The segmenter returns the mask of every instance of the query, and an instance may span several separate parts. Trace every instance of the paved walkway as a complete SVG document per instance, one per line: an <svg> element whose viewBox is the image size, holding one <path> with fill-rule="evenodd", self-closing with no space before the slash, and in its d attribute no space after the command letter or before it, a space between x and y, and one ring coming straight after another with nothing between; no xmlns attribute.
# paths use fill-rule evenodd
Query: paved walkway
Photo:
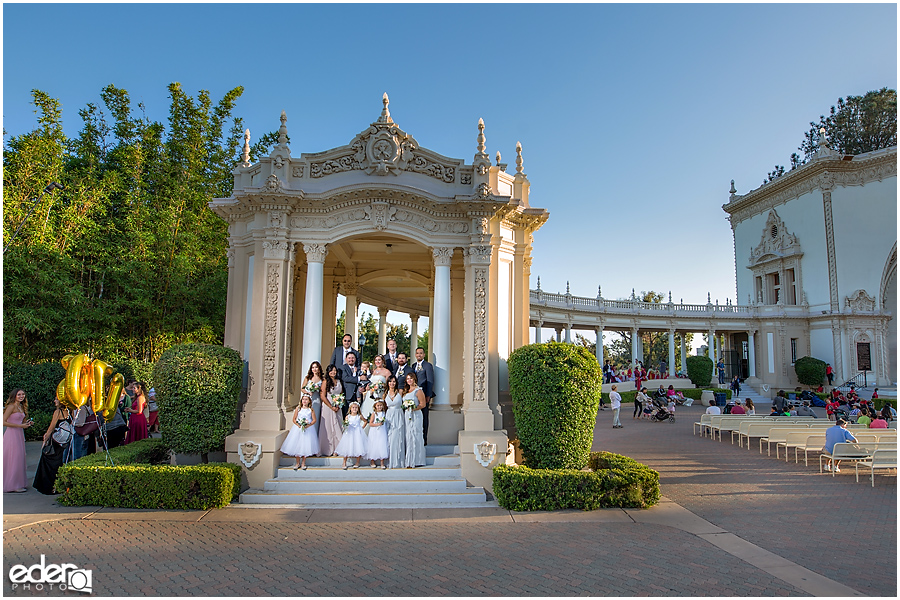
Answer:
<svg viewBox="0 0 900 600"><path fill-rule="evenodd" d="M682 408L676 424L624 421L625 429L612 430L610 410L599 413L594 447L630 455L661 471L663 503L649 510L558 511L550 513L516 513L497 508L444 510L402 509L376 511L274 509L237 507L208 511L146 511L60 507L37 491L4 495L4 570L15 564L32 565L45 553L49 562L69 562L93 571L94 595L209 596L272 595L352 596L359 595L696 596L896 596L896 478L877 476L875 490L846 473L835 478L722 443L692 436L691 426L703 407ZM4 576L4 594L33 596L35 591L13 589ZM36 450L29 445L29 458L36 462Z"/></svg>

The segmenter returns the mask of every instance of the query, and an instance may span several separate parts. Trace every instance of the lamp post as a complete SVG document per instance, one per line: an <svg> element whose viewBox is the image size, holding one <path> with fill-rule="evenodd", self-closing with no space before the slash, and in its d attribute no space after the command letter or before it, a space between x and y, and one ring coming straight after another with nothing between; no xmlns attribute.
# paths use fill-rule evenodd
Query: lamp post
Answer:
<svg viewBox="0 0 900 600"><path fill-rule="evenodd" d="M367 340L364 334L362 333L361 332L358 338L358 343L360 355L360 360L363 360L362 351L363 353L363 348Z"/></svg>

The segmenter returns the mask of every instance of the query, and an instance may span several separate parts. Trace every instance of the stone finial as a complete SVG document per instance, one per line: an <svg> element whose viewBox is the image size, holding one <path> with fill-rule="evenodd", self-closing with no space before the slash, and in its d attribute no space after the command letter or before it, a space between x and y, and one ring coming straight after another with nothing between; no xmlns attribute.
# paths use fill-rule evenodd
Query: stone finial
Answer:
<svg viewBox="0 0 900 600"><path fill-rule="evenodd" d="M729 192L731 196L732 196L736 195L737 191L735 187L735 182L732 178L731 182L731 186Z"/></svg>
<svg viewBox="0 0 900 600"><path fill-rule="evenodd" d="M517 140L516 149L516 174L524 174L523 167L522 151L522 147L521 143Z"/></svg>
<svg viewBox="0 0 900 600"><path fill-rule="evenodd" d="M496 166L498 166L498 168L501 164L501 155L500 151L497 151L496 154Z"/></svg>
<svg viewBox="0 0 900 600"><path fill-rule="evenodd" d="M477 138L477 153L483 156L487 156L485 150L486 149L485 142L484 130L485 126L482 118L479 118L478 124L478 128L479 132Z"/></svg>
<svg viewBox="0 0 900 600"><path fill-rule="evenodd" d="M537 279L537 289L540 290L541 288L540 280L540 276L538 276Z"/></svg>
<svg viewBox="0 0 900 600"><path fill-rule="evenodd" d="M822 146L829 149L828 140L826 134L826 129L823 127L819 129L818 144Z"/></svg>
<svg viewBox="0 0 900 600"><path fill-rule="evenodd" d="M566 294L569 295L570 293L570 288L569 281L567 281Z"/></svg>
<svg viewBox="0 0 900 600"><path fill-rule="evenodd" d="M389 103L389 98L387 93L385 92L382 100L383 104L383 108L380 116L377 121L379 123L393 123L388 107Z"/></svg>
<svg viewBox="0 0 900 600"><path fill-rule="evenodd" d="M598 285L598 298L602 298L602 292L601 287L602 286Z"/></svg>
<svg viewBox="0 0 900 600"><path fill-rule="evenodd" d="M709 291L708 294L708 304L711 304L711 295Z"/></svg>
<svg viewBox="0 0 900 600"><path fill-rule="evenodd" d="M633 287L631 295L631 299L634 300L636 299L635 290Z"/></svg>
<svg viewBox="0 0 900 600"><path fill-rule="evenodd" d="M668 300L671 305L672 302L672 296L671 291L669 291L668 296Z"/></svg>
<svg viewBox="0 0 900 600"><path fill-rule="evenodd" d="M245 167L250 166L250 132L249 128L245 129L244 136L244 143L241 158L241 165Z"/></svg>
<svg viewBox="0 0 900 600"><path fill-rule="evenodd" d="M287 129L286 124L287 120L286 113L283 109L280 116L280 120L281 124L278 131L279 135L278 142L281 145L287 144L288 141L287 136Z"/></svg>

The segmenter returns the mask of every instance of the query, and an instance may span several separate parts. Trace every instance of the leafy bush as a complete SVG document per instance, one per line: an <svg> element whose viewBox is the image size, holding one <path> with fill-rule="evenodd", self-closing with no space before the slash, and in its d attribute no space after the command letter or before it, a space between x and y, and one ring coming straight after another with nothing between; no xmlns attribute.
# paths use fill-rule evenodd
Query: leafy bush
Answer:
<svg viewBox="0 0 900 600"><path fill-rule="evenodd" d="M235 493L235 472L240 473L240 466L218 464L187 466L122 465L113 467L95 466L79 466L76 461L60 468L55 487L61 493L57 500L60 505L75 506L89 505L96 506L158 509L204 509L225 507L230 503Z"/></svg>
<svg viewBox="0 0 900 600"><path fill-rule="evenodd" d="M148 384L148 389L154 386L152 377L152 373L155 363L129 359L126 359L111 365L116 372L122 374L126 381L133 379L136 381L142 381Z"/></svg>
<svg viewBox="0 0 900 600"><path fill-rule="evenodd" d="M40 412L52 414L55 408L54 400L57 386L64 378L66 372L59 361L46 361L36 364L14 361L3 361L3 402L12 391L18 388L25 390L29 406L29 415ZM44 428L49 424L49 418Z"/></svg>
<svg viewBox="0 0 900 600"><path fill-rule="evenodd" d="M602 381L602 371L593 354L586 348L570 344L552 343L526 345L513 352L508 359L510 390L516 427L525 462L535 468L583 468L588 461L599 404Z"/></svg>
<svg viewBox="0 0 900 600"><path fill-rule="evenodd" d="M145 464L149 465L170 464L170 452L163 440L156 438L149 438L114 448L109 451L110 456L115 466L124 465ZM79 466L106 466L106 452L98 452L80 458L72 464Z"/></svg>
<svg viewBox="0 0 900 600"><path fill-rule="evenodd" d="M824 381L826 377L826 363L818 359L809 356L805 356L796 360L794 367L798 380L802 384L812 387L816 387Z"/></svg>
<svg viewBox="0 0 900 600"><path fill-rule="evenodd" d="M173 347L166 351L154 367L152 377L156 389L160 428L163 440L175 453L202 454L204 463L208 460L207 453L224 447L225 438L233 432L237 406L242 385L242 362L238 352L228 347L196 344L186 344Z"/></svg>
<svg viewBox="0 0 900 600"><path fill-rule="evenodd" d="M525 466L498 465L493 471L493 490L500 506L510 510L554 510L570 508L589 510L606 507L645 508L657 504L660 497L658 473L630 458L605 452L590 454L589 462L594 470L586 471L571 469L531 469Z"/></svg>
<svg viewBox="0 0 900 600"><path fill-rule="evenodd" d="M24 430L26 441L31 441L42 440L44 435L52 420L52 412L49 413L42 410L32 411L29 407L29 417L35 422L31 427Z"/></svg>
<svg viewBox="0 0 900 600"><path fill-rule="evenodd" d="M713 369L714 365L712 360L708 357L704 356L686 356L687 374L692 383L699 387L708 386L712 378Z"/></svg>

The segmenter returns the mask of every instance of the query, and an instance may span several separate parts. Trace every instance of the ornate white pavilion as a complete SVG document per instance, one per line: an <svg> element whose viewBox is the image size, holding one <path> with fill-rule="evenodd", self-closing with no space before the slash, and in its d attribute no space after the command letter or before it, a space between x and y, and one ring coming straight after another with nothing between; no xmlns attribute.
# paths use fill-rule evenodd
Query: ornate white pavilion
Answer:
<svg viewBox="0 0 900 600"><path fill-rule="evenodd" d="M240 452L255 449L258 455L245 470L250 487L259 487L275 474L289 414L298 401L301 383L312 361L327 362L336 343L335 318L338 294L346 296L346 331L356 339L356 310L359 302L377 306L383 322L388 310L409 313L414 337L419 316L429 316L429 360L435 365L435 394L430 413L429 444L459 444L463 474L471 484L490 488L491 468L505 459L508 442L500 411L500 397L509 389L503 360L516 348L529 342L529 280L533 234L548 219L548 211L529 205L529 182L523 168L521 145L516 143L516 173L508 173L498 154L493 165L485 147L484 123L479 119L475 152L471 165L424 148L393 121L385 93L381 115L346 145L322 152L291 156L286 115L282 113L278 142L268 156L251 165L247 130L242 162L235 170L232 196L211 201L210 208L229 223L228 284L225 344L238 350L248 365L249 389L238 430L225 442L229 461L238 462ZM378 350L384 352L384 335Z"/></svg>

